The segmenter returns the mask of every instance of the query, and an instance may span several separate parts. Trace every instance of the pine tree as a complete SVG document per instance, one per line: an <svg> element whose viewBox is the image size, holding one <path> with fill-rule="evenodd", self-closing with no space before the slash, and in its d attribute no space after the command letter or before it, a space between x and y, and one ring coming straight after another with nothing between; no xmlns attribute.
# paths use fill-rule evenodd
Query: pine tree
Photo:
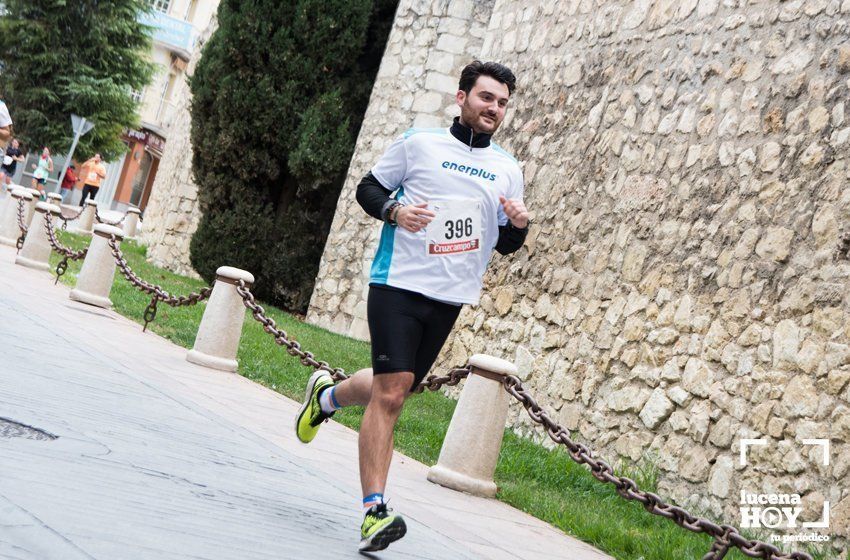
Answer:
<svg viewBox="0 0 850 560"><path fill-rule="evenodd" d="M327 234L395 13L397 0L222 0L218 14L219 27L207 43L190 83L193 95L192 114L193 173L198 186L203 216L191 244L191 264L205 278L211 281L218 266L225 264L250 270L257 279L255 290L262 298L296 311L306 311Z"/></svg>
<svg viewBox="0 0 850 560"><path fill-rule="evenodd" d="M148 60L151 44L149 27L139 22L139 14L148 9L145 0L6 0L6 14L0 18L0 95L8 105L13 117L16 136L31 149L47 146L60 153L69 149L71 141L70 118L71 113L83 116L95 123L94 129L81 139L76 153L83 159L98 151L109 161L127 150L120 138L124 129L138 126L137 104L131 97L131 90L140 91L150 80L154 65Z"/></svg>

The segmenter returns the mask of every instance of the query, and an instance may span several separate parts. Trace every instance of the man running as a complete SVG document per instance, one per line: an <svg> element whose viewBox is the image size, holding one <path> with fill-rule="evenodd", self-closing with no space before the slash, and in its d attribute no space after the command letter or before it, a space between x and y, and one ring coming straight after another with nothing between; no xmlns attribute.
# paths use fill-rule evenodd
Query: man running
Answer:
<svg viewBox="0 0 850 560"><path fill-rule="evenodd" d="M490 140L502 122L517 79L509 69L499 63L474 61L462 70L456 100L462 112L448 129L411 129L395 140L357 187L357 200L368 214L385 222L371 271L367 310L371 339L372 368L359 371L336 386L326 371L316 372L308 382L305 401L295 421L298 438L306 444L314 438L322 422L344 406L366 406L359 437L359 460L364 512L359 549L364 552L382 550L407 532L403 518L387 508L384 492L393 449L393 430L404 402L430 370L452 328L463 304L478 304L483 276L494 248L503 255L520 249L528 232L528 213L523 202L523 175L515 159Z"/></svg>

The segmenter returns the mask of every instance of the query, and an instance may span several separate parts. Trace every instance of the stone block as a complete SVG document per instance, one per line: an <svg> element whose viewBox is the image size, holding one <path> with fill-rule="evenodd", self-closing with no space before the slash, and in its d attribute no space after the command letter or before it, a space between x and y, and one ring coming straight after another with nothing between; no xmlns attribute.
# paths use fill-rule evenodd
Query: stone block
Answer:
<svg viewBox="0 0 850 560"><path fill-rule="evenodd" d="M784 261L789 255L791 242L794 236L794 232L788 228L780 227L772 227L767 229L764 235L756 246L755 251L758 256L778 262Z"/></svg>
<svg viewBox="0 0 850 560"><path fill-rule="evenodd" d="M454 95L458 90L458 79L455 77L445 75L435 72L430 72L426 75L425 86L426 89L443 94L449 94ZM441 96L439 100L443 100Z"/></svg>
<svg viewBox="0 0 850 560"><path fill-rule="evenodd" d="M708 397L710 393L711 387L715 380L715 373L707 364L698 358L692 357L688 359L682 381L682 387L692 394L703 397Z"/></svg>
<svg viewBox="0 0 850 560"><path fill-rule="evenodd" d="M639 415L645 426L650 429L656 429L662 422L668 418L675 408L675 406L666 395L664 389L660 388L656 388L652 393L641 411Z"/></svg>
<svg viewBox="0 0 850 560"><path fill-rule="evenodd" d="M695 446L684 450L685 451L679 461L679 470L682 477L686 480L697 483L706 482L711 468L707 452L701 447Z"/></svg>
<svg viewBox="0 0 850 560"><path fill-rule="evenodd" d="M817 413L819 401L819 393L811 376L807 375L796 375L787 385L777 409L779 413L786 418L791 419L803 417L812 417Z"/></svg>
<svg viewBox="0 0 850 560"><path fill-rule="evenodd" d="M434 113L438 111L442 108L445 95L444 94L430 91L425 91L417 96L414 101L412 109L413 111L425 113Z"/></svg>
<svg viewBox="0 0 850 560"><path fill-rule="evenodd" d="M719 498L728 498L732 486L735 469L735 464L733 458L726 456L720 456L716 461L710 472L708 487L711 494Z"/></svg>

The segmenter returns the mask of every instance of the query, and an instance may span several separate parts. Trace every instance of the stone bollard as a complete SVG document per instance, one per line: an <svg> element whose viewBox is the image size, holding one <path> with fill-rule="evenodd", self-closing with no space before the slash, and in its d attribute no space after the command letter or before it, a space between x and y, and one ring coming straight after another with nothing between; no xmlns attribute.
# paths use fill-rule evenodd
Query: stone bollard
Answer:
<svg viewBox="0 0 850 560"><path fill-rule="evenodd" d="M51 192L47 194L47 201L51 204L55 205L61 209L62 201L62 196L58 193Z"/></svg>
<svg viewBox="0 0 850 560"><path fill-rule="evenodd" d="M23 199L26 207L32 200L32 196L27 189L14 189L9 200L4 209L2 220L0 223L0 244L16 247L17 241L21 233L18 223L18 209L19 201Z"/></svg>
<svg viewBox="0 0 850 560"><path fill-rule="evenodd" d="M76 287L70 292L69 299L105 308L110 308L112 303L109 297L113 281L116 263L108 242L110 234L114 234L119 242L123 239L123 232L117 227L104 224L94 226L92 239L77 280Z"/></svg>
<svg viewBox="0 0 850 560"><path fill-rule="evenodd" d="M215 369L232 372L237 371L238 363L236 357L246 308L241 297L236 290L236 282L241 279L249 286L255 281L253 275L246 271L226 266L217 268L215 283L204 313L193 348L187 354L187 361Z"/></svg>
<svg viewBox="0 0 850 560"><path fill-rule="evenodd" d="M49 259L52 248L47 233L45 216L48 211L56 222L62 210L58 206L44 202L37 202L35 210L35 216L30 226L23 246L15 261L16 264L39 270L49 270Z"/></svg>
<svg viewBox="0 0 850 560"><path fill-rule="evenodd" d="M91 199L87 199L82 214L78 217L77 232L78 233L91 235L93 230L93 226L95 218L95 214L97 203Z"/></svg>
<svg viewBox="0 0 850 560"><path fill-rule="evenodd" d="M503 387L502 380L506 375L517 375L516 366L508 361L482 354L475 354L467 362L472 368L471 373L466 380L443 443L437 464L430 468L427 476L427 480L446 487L480 496L494 497L497 489L493 479L503 437L509 402L509 395Z"/></svg>
<svg viewBox="0 0 850 560"><path fill-rule="evenodd" d="M125 239L135 238L138 223L141 211L135 207L130 207L125 215L123 228Z"/></svg>
<svg viewBox="0 0 850 560"><path fill-rule="evenodd" d="M32 197L31 201L26 209L27 212L25 216L25 224L29 227L32 221L34 214L35 210L35 206L41 199L41 192L36 189L30 188L25 189L30 193Z"/></svg>

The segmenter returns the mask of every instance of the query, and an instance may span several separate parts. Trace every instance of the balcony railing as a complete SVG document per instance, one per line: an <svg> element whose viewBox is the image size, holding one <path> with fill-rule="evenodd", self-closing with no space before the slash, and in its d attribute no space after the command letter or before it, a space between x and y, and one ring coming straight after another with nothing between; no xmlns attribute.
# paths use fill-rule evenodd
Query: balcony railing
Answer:
<svg viewBox="0 0 850 560"><path fill-rule="evenodd" d="M194 46L195 38L195 33L193 25L186 21L169 16L167 14L157 11L144 14L139 18L141 22L153 27L152 37L155 42L164 45L185 58L190 55Z"/></svg>

